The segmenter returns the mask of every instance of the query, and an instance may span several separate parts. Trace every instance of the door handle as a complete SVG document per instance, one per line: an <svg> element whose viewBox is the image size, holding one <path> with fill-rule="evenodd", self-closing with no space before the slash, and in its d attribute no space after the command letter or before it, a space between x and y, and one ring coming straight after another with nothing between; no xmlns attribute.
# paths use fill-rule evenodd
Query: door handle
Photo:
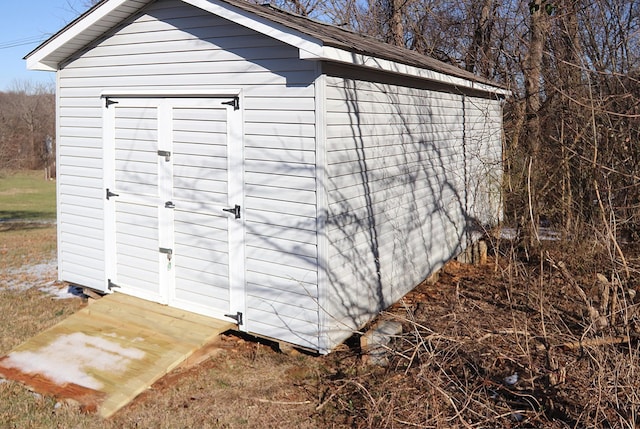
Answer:
<svg viewBox="0 0 640 429"><path fill-rule="evenodd" d="M224 212L228 212L234 214L235 218L236 219L240 219L241 215L240 212L241 208L240 205L236 205L232 208L228 208L222 209Z"/></svg>

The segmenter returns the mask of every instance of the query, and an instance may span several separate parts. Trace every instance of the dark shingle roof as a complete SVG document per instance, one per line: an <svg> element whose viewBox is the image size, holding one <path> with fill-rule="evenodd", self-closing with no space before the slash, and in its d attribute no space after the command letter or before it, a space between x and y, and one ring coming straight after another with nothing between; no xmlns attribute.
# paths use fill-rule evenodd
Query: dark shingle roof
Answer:
<svg viewBox="0 0 640 429"><path fill-rule="evenodd" d="M316 21L306 17L282 10L268 4L260 5L242 0L219 0L236 7L322 41L324 45L356 53L380 58L411 66L422 68L493 86L500 87L497 83L469 72L458 67L443 62L411 50L386 43L373 37L357 33L332 25Z"/></svg>

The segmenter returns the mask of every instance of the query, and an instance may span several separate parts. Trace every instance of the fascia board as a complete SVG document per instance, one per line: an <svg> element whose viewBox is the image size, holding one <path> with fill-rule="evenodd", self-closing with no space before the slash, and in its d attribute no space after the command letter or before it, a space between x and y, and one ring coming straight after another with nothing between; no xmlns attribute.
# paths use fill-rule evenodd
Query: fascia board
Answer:
<svg viewBox="0 0 640 429"><path fill-rule="evenodd" d="M114 10L118 7L130 0L110 0L101 5L76 22L72 23L67 29L55 35L34 51L27 55L26 60L28 69L34 70L56 71L58 64L54 61L47 61L46 58L50 55L106 17Z"/></svg>
<svg viewBox="0 0 640 429"><path fill-rule="evenodd" d="M314 52L299 50L299 56L301 59L312 60L320 60L331 61L364 67L382 71L424 79L443 83L454 86L467 88L497 94L495 95L507 96L511 94L509 90L461 78L434 71L371 56L360 54L329 46L324 46L320 55L318 55Z"/></svg>
<svg viewBox="0 0 640 429"><path fill-rule="evenodd" d="M34 60L32 56L26 59L26 66L28 70L41 71L57 71L56 65L45 62Z"/></svg>
<svg viewBox="0 0 640 429"><path fill-rule="evenodd" d="M211 0L181 0L186 3L204 10L240 25L258 32L264 35L295 47L312 55L317 55L321 53L323 48L321 40L303 34L279 24L228 4Z"/></svg>
<svg viewBox="0 0 640 429"><path fill-rule="evenodd" d="M185 3L219 16L237 24L254 30L267 36L305 51L312 55L318 55L322 50L322 43L313 37L302 34L265 18L259 17L228 4L211 0L181 0ZM31 70L39 70L54 71L58 69L58 61L51 59L47 61L49 56L100 21L106 18L110 13L130 0L109 0L77 21L69 25L67 29L54 36L26 56L27 68Z"/></svg>

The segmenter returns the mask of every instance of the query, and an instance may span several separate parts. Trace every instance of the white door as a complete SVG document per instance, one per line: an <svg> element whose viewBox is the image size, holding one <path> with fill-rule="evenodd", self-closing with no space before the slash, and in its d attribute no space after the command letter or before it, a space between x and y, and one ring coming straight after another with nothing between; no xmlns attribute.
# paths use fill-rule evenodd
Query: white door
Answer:
<svg viewBox="0 0 640 429"><path fill-rule="evenodd" d="M215 317L236 316L244 312L244 270L242 217L242 167L230 175L231 169L242 165L242 145L235 129L241 125L237 104L218 98L113 98L105 99L105 141L113 142L104 151L112 161L112 177L108 179L107 202L107 269L110 289Z"/></svg>

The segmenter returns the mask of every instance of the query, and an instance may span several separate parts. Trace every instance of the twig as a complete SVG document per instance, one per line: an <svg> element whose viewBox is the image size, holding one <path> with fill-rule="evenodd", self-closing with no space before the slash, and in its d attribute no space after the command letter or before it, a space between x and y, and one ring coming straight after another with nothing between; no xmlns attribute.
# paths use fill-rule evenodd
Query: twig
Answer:
<svg viewBox="0 0 640 429"><path fill-rule="evenodd" d="M567 268L565 263L562 261L555 263L550 257L547 252L547 259L554 267L558 269L567 282L568 281L586 305L587 307L591 307L591 306L585 292L584 291L570 273Z"/></svg>
<svg viewBox="0 0 640 429"><path fill-rule="evenodd" d="M597 327L601 327L602 323L599 312L590 302L586 294L568 270L564 262L560 261L556 263L550 256L548 252L546 252L546 258L554 268L558 269L563 277L573 288L585 304L589 314L592 324ZM614 300L615 298L615 292L614 294ZM612 323L613 325L613 318Z"/></svg>
<svg viewBox="0 0 640 429"><path fill-rule="evenodd" d="M531 176L532 162L533 158L530 158L529 160L527 180L527 189L528 197L529 213L531 225L531 230L535 235L536 240L540 245L540 239L538 233L537 225L535 221L533 210L532 194L531 187ZM530 236L526 238L530 241L526 244L533 244L532 238L530 234L526 234Z"/></svg>
<svg viewBox="0 0 640 429"><path fill-rule="evenodd" d="M312 402L310 401L296 401L292 402L284 401L277 401L260 398L246 398L244 399L250 400L254 400L263 403L275 404L280 405L304 405L309 404Z"/></svg>
<svg viewBox="0 0 640 429"><path fill-rule="evenodd" d="M338 387L338 389L334 392L324 401L316 407L315 411L320 411L325 406L329 403L330 403L333 398L346 386L346 384L342 384L344 385Z"/></svg>
<svg viewBox="0 0 640 429"><path fill-rule="evenodd" d="M601 346L606 345L621 344L629 342L636 337L628 336L613 336L611 337L606 337L590 339L580 340L581 341L566 342L559 345L559 347L562 347L574 350L579 349L586 346ZM539 344L537 347L538 350L544 350L548 348L543 344Z"/></svg>
<svg viewBox="0 0 640 429"><path fill-rule="evenodd" d="M595 190L603 222L607 231L608 236L622 262L626 277L624 278L629 279L631 276L630 271L625 257L616 237L616 235L613 231L611 227L611 223L607 221L605 209L601 198L597 180L594 180L594 190Z"/></svg>
<svg viewBox="0 0 640 429"><path fill-rule="evenodd" d="M602 312L605 317L608 312L609 308L610 292L610 284L608 279L603 275L597 272L596 277L602 288L601 309ZM612 309L613 312L616 309Z"/></svg>
<svg viewBox="0 0 640 429"><path fill-rule="evenodd" d="M521 330L509 329L506 329L502 330L497 330L490 332L486 333L481 337L480 337L475 341L479 343L495 335L527 335L527 332Z"/></svg>
<svg viewBox="0 0 640 429"><path fill-rule="evenodd" d="M615 336L613 337L609 337L590 339L579 341L564 343L563 342L562 347L573 349L577 349L581 348L585 346L598 346L605 345L620 344L628 342L632 339L630 336Z"/></svg>
<svg viewBox="0 0 640 429"><path fill-rule="evenodd" d="M399 422L397 423L403 424L409 426L418 427L423 429L431 427L435 428L437 426L425 426L422 424L418 424L402 420L399 419L394 417L394 421Z"/></svg>

